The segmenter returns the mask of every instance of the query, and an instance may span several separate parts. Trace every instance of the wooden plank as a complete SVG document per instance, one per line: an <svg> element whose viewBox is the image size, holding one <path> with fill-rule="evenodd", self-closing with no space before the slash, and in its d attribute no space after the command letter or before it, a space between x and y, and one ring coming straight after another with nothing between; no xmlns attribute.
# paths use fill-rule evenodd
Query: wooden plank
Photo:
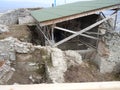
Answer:
<svg viewBox="0 0 120 90"><path fill-rule="evenodd" d="M53 28L58 29L66 32L73 33L73 34L77 33L77 32L70 30L59 27L57 27L57 26ZM79 35L89 38L97 40L100 38L98 38L84 34L79 34Z"/></svg>
<svg viewBox="0 0 120 90"><path fill-rule="evenodd" d="M96 32L84 32L87 34L99 35L103 35L103 34Z"/></svg>
<svg viewBox="0 0 120 90"><path fill-rule="evenodd" d="M96 82L82 83L64 83L58 84L60 83L52 84L37 84L23 85L0 85L0 90L120 90L120 82L118 81L114 82Z"/></svg>
<svg viewBox="0 0 120 90"><path fill-rule="evenodd" d="M40 26L45 26L58 23L70 20L78 18L85 16L91 15L94 14L101 12L105 10L116 9L116 8L120 8L120 4L116 5L115 5L107 7L94 10L82 13L81 13L74 15L64 17L52 20L42 22L38 22L40 23Z"/></svg>
<svg viewBox="0 0 120 90"><path fill-rule="evenodd" d="M107 20L116 15L114 14L106 18L95 23L80 31L79 32L72 35L60 41L53 45L53 47L55 47L73 38L79 35L79 34L83 34L82 33L87 31L95 27L96 26L97 26Z"/></svg>
<svg viewBox="0 0 120 90"><path fill-rule="evenodd" d="M91 36L84 34L79 34L82 36L92 39L99 40L99 38Z"/></svg>
<svg viewBox="0 0 120 90"><path fill-rule="evenodd" d="M58 27L57 26L53 28L58 29L66 32L73 33L73 34L77 33L77 32L70 30L64 28Z"/></svg>
<svg viewBox="0 0 120 90"><path fill-rule="evenodd" d="M97 50L95 49L87 49L85 50L74 50L77 52L81 54L89 53L90 52L95 52Z"/></svg>

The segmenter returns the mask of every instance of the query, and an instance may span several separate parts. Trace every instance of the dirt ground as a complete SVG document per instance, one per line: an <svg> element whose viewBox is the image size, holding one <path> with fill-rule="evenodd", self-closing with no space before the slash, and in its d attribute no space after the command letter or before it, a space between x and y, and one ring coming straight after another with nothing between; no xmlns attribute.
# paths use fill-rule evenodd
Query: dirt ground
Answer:
<svg viewBox="0 0 120 90"><path fill-rule="evenodd" d="M119 81L120 79L120 74L109 73L103 74L99 72L99 70L94 64L89 62L85 62L85 63L79 66L73 66L68 69L65 73L65 81L70 83L75 82L93 82L108 81Z"/></svg>
<svg viewBox="0 0 120 90"><path fill-rule="evenodd" d="M31 33L27 26L25 25L10 25L12 26L8 26L9 32L7 32L0 34L0 39L3 39L9 37L13 37L19 39L21 41L26 42L30 42L31 38Z"/></svg>
<svg viewBox="0 0 120 90"><path fill-rule="evenodd" d="M104 74L100 73L98 68L93 64L89 62L85 62L85 63L79 66L73 66L68 69L65 73L64 78L65 76L65 82L67 83L71 83L86 82L95 82L110 81L119 81L120 79L120 74L108 73ZM15 72L12 77L8 82L7 84L11 84L9 85L17 83L18 84L32 84L47 83L46 80L47 79L43 76L42 76L38 73L34 71L35 72L30 71L32 72L29 71L29 72L25 70L22 68L15 66L16 71ZM29 77L32 76L32 79Z"/></svg>

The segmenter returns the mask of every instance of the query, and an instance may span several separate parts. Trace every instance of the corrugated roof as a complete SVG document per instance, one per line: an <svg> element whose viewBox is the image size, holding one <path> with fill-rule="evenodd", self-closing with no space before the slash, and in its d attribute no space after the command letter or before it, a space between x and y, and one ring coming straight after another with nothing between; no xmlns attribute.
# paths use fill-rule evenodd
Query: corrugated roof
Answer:
<svg viewBox="0 0 120 90"><path fill-rule="evenodd" d="M31 14L38 22L42 22L55 19L68 16L79 14L85 12L94 10L106 7L115 5L120 4L120 0L95 0L91 1L83 1L67 4L63 5L50 8L43 9L34 11L31 12Z"/></svg>

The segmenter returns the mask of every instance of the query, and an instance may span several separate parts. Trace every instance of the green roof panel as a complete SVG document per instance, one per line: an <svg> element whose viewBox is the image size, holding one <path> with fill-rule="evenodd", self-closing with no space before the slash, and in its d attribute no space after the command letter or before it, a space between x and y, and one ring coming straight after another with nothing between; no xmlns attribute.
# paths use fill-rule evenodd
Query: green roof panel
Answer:
<svg viewBox="0 0 120 90"><path fill-rule="evenodd" d="M38 22L42 22L55 19L67 16L78 14L89 11L94 10L101 8L102 8L114 5L120 4L120 0L95 0L91 1L81 1L73 3L62 5L54 7L48 8L43 9L39 10L32 11L31 14Z"/></svg>

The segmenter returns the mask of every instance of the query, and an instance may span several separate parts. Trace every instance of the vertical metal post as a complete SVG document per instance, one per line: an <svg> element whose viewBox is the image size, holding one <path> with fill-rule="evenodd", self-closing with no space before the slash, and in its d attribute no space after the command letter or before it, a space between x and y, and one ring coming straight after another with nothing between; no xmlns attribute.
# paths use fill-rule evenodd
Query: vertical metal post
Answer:
<svg viewBox="0 0 120 90"><path fill-rule="evenodd" d="M56 0L54 0L54 8L56 5Z"/></svg>
<svg viewBox="0 0 120 90"><path fill-rule="evenodd" d="M109 26L113 29L114 29L113 25L112 27L109 21L108 20L106 21ZM105 14L103 12L99 12L104 16L102 17L106 18Z"/></svg>
<svg viewBox="0 0 120 90"><path fill-rule="evenodd" d="M66 5L66 0L64 1L65 3Z"/></svg>
<svg viewBox="0 0 120 90"><path fill-rule="evenodd" d="M53 23L51 32L52 38L52 43L54 44L55 43L54 34L54 29L55 25Z"/></svg>
<svg viewBox="0 0 120 90"><path fill-rule="evenodd" d="M114 27L114 31L116 29L117 19L117 14L118 10L116 10L115 16Z"/></svg>

